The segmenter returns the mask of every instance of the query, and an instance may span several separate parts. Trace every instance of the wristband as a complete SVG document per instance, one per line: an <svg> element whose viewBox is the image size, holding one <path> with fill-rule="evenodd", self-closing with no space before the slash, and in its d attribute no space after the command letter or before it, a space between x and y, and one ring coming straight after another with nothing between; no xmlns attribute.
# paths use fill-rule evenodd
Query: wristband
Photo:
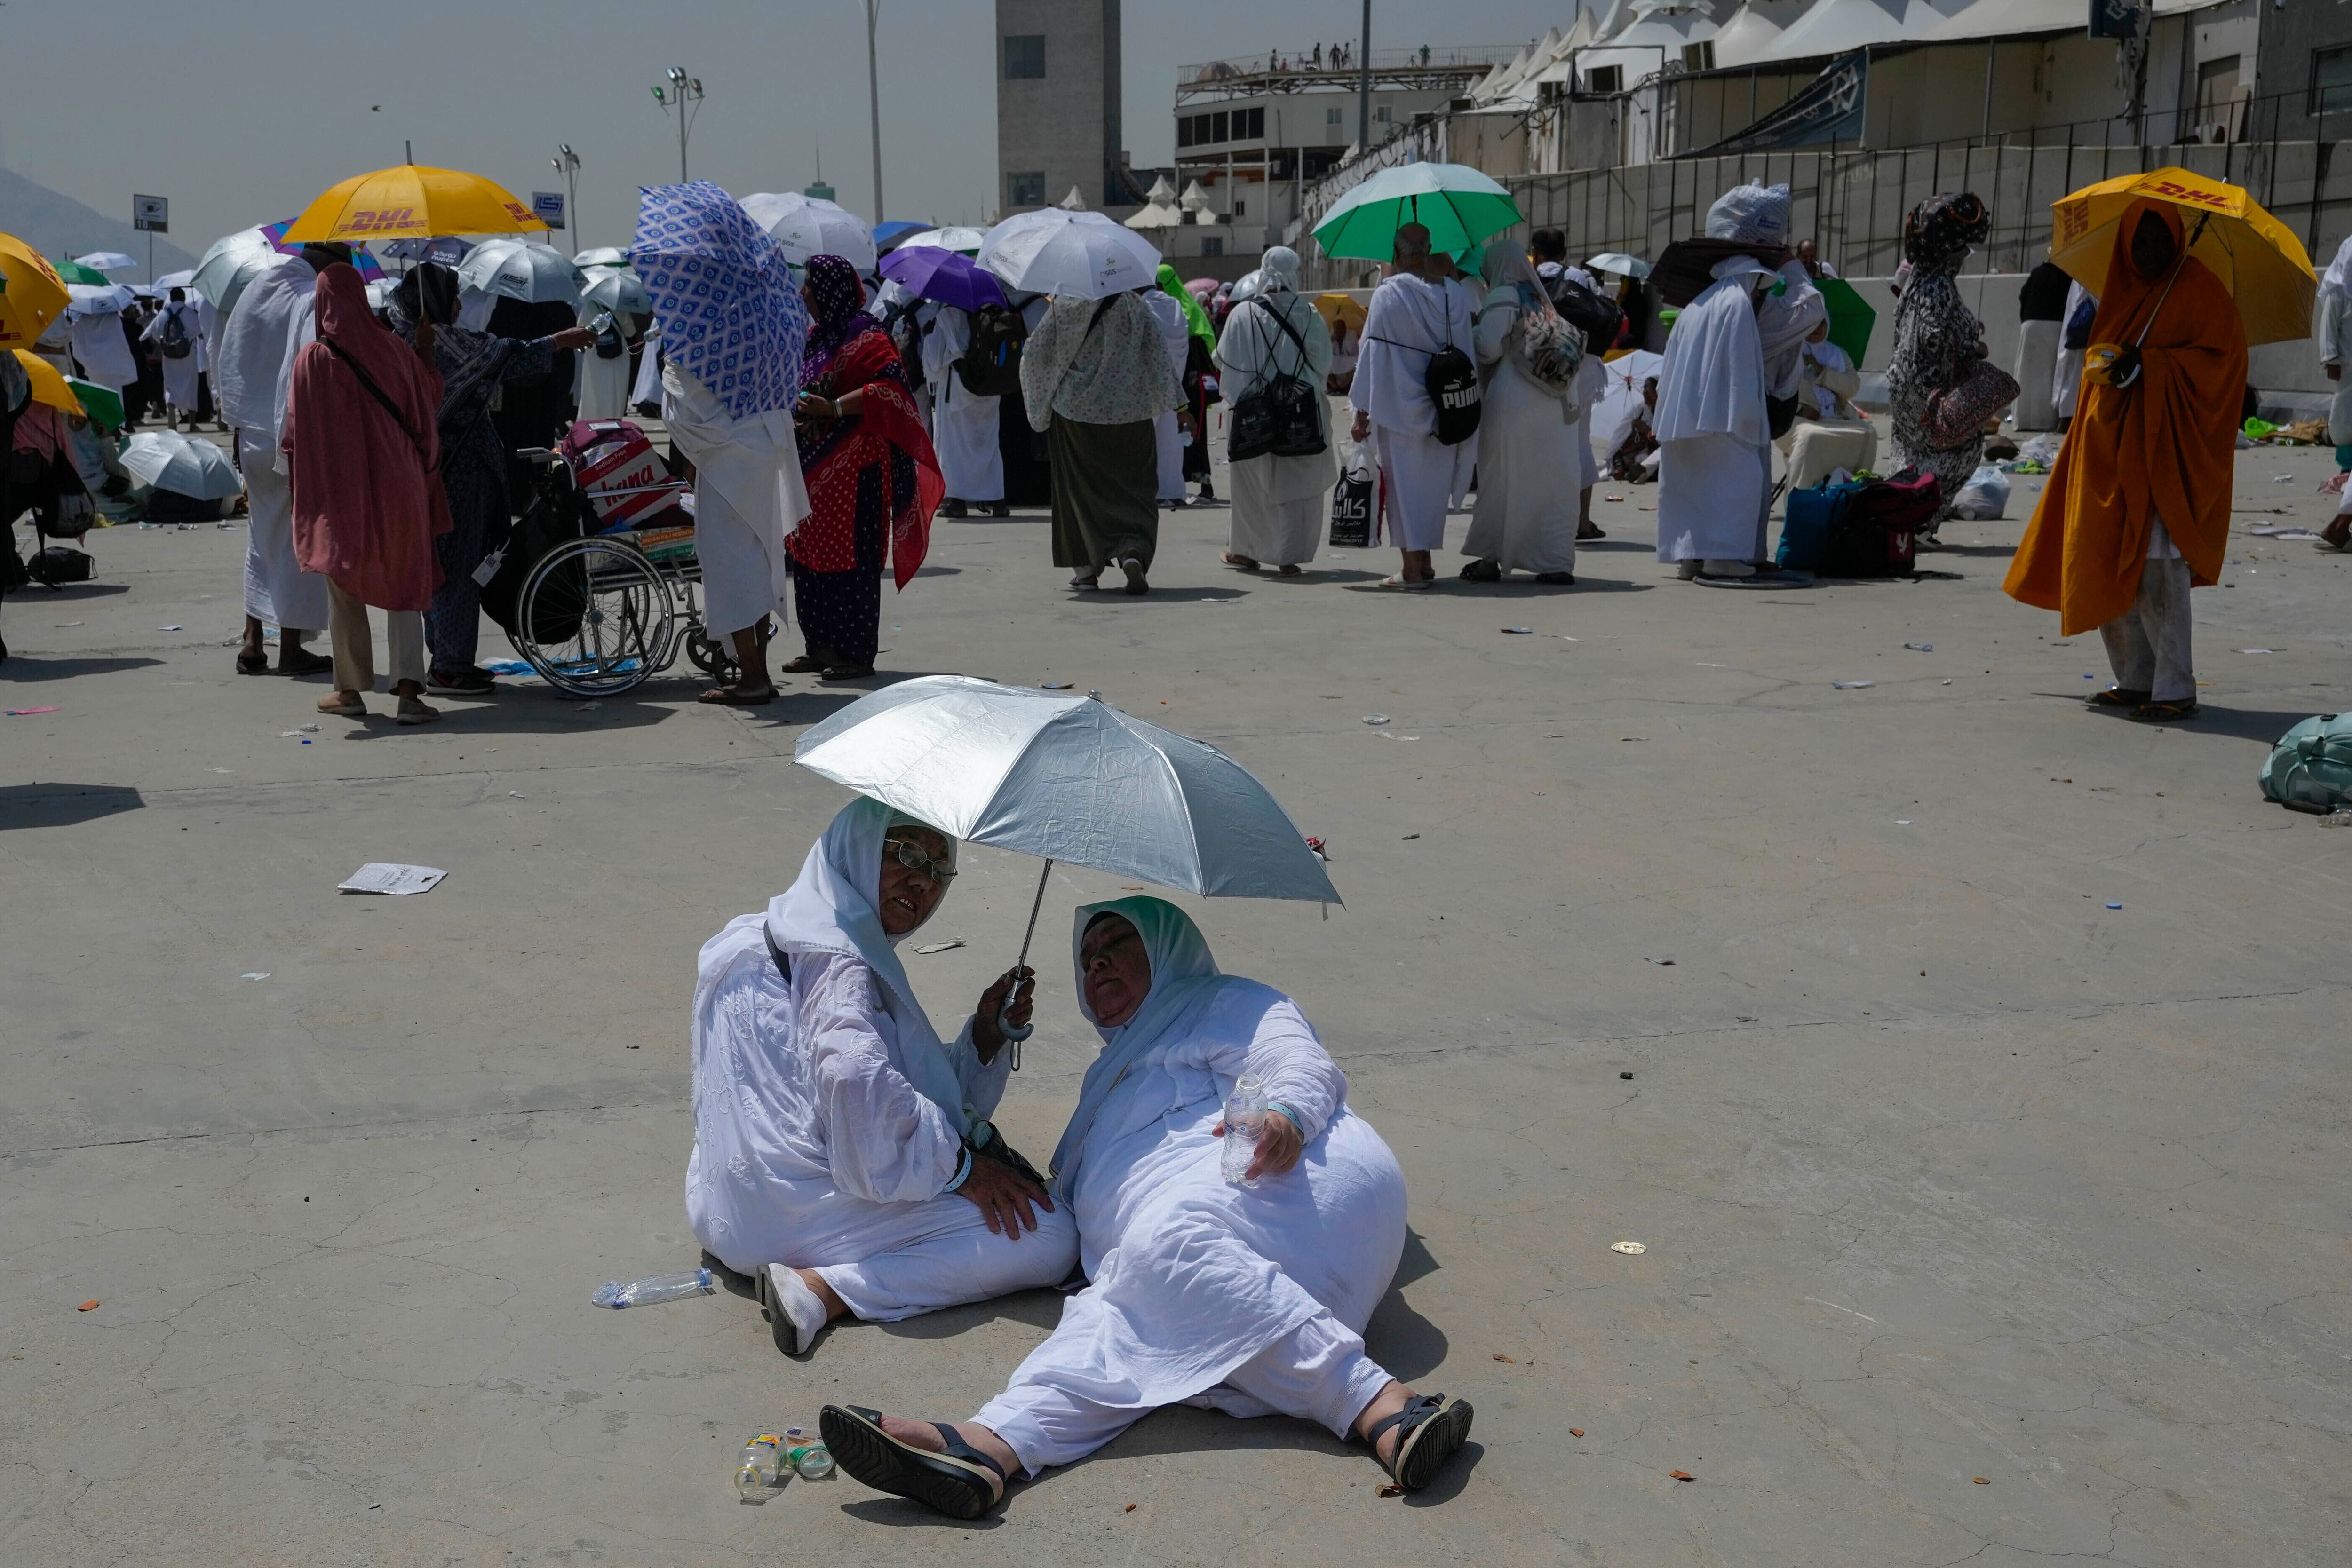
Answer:
<svg viewBox="0 0 2352 1568"><path fill-rule="evenodd" d="M962 1150L960 1165L954 1176L942 1190L947 1193L956 1193L964 1185L971 1172L973 1165L973 1156L969 1148Z"/></svg>
<svg viewBox="0 0 2352 1568"><path fill-rule="evenodd" d="M1286 1103L1278 1102L1270 1102L1265 1108L1268 1113L1283 1114L1304 1136L1304 1124L1297 1112Z"/></svg>

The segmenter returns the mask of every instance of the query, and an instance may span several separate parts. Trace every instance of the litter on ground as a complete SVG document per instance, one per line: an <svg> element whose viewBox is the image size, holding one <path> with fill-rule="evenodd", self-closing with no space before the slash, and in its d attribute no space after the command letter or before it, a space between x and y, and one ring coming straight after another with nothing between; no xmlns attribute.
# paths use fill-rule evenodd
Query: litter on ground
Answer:
<svg viewBox="0 0 2352 1568"><path fill-rule="evenodd" d="M448 874L443 869L396 862L368 862L338 885L339 890L352 893L405 895L425 893L436 885Z"/></svg>

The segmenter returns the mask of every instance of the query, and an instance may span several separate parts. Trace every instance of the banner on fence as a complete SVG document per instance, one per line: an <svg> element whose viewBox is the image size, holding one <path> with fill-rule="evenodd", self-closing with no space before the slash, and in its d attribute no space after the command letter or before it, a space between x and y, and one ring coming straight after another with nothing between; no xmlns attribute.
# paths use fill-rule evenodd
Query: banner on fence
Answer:
<svg viewBox="0 0 2352 1568"><path fill-rule="evenodd" d="M1868 50L1859 48L1832 61L1813 81L1790 99L1737 134L1685 155L1694 157L1791 148L1857 139L1863 134L1867 96Z"/></svg>

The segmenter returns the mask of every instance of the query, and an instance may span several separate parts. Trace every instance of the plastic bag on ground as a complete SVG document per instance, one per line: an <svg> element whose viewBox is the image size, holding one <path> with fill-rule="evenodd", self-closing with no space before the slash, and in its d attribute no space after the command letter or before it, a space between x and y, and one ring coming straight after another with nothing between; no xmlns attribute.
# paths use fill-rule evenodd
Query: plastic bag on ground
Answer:
<svg viewBox="0 0 2352 1568"><path fill-rule="evenodd" d="M1955 496L1952 502L1952 515L1958 518L1969 520L2001 519L2011 493L2011 481L1999 466L1988 464L1979 466Z"/></svg>

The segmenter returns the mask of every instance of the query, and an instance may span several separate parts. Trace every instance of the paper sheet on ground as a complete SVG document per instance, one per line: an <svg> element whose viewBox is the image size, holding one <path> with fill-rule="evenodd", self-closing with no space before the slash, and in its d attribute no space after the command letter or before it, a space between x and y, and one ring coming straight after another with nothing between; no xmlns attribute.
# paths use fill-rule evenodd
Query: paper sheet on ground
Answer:
<svg viewBox="0 0 2352 1568"><path fill-rule="evenodd" d="M428 891L447 874L445 870L418 865L386 862L368 862L337 886L341 891L400 895L418 894Z"/></svg>

